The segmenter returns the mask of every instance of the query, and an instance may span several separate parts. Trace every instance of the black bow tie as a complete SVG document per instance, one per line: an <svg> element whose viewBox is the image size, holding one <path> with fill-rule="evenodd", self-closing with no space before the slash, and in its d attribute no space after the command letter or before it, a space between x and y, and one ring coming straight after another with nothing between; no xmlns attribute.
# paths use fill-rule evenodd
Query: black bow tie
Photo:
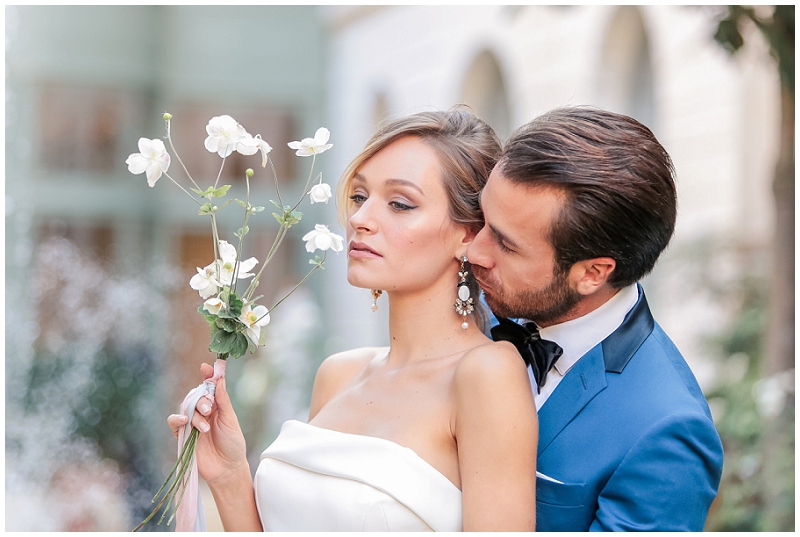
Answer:
<svg viewBox="0 0 800 537"><path fill-rule="evenodd" d="M554 342L541 339L539 332L535 324L531 322L521 325L504 318L498 318L500 324L491 328L492 339L496 341L504 340L513 343L521 355L526 364L531 366L537 383L540 388L544 386L547 373L563 352L562 348Z"/></svg>

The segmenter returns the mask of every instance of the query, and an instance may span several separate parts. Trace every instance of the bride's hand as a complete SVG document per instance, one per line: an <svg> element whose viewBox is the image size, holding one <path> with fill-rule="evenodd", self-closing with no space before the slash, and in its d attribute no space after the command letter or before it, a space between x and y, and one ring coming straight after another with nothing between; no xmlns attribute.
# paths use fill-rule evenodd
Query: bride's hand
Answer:
<svg viewBox="0 0 800 537"><path fill-rule="evenodd" d="M216 480L222 480L229 475L236 475L236 470L241 469L242 465L247 465L245 440L226 389L225 378L217 380L213 409L205 397L200 399L192 421L193 426L200 430L196 451L199 475L209 484ZM166 421L176 437L180 428L185 426L188 417L178 414L171 414ZM202 378L207 379L213 376L213 367L205 363L201 365Z"/></svg>

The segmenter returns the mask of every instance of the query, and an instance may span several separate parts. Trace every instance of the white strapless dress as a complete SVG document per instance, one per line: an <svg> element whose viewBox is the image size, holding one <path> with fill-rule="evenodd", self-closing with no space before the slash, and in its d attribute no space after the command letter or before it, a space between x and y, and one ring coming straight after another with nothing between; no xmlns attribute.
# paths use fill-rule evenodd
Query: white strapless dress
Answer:
<svg viewBox="0 0 800 537"><path fill-rule="evenodd" d="M462 492L446 477L410 449L385 439L331 430L292 420L284 423L276 440L262 454L254 481L257 506L264 531L462 531Z"/></svg>

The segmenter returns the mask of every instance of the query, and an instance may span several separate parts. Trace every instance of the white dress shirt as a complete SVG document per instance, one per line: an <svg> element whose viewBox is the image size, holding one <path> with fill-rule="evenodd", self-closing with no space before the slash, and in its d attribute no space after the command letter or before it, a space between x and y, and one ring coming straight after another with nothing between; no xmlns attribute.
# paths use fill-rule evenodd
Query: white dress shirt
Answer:
<svg viewBox="0 0 800 537"><path fill-rule="evenodd" d="M626 315L635 305L638 299L638 291L636 283L620 290L610 299L598 308L581 317L540 329L540 338L556 342L563 350L563 354L555 363L552 369L548 372L545 385L539 391L531 367L528 368L529 376L534 393L535 406L538 412L563 378L582 356L605 339L621 325Z"/></svg>

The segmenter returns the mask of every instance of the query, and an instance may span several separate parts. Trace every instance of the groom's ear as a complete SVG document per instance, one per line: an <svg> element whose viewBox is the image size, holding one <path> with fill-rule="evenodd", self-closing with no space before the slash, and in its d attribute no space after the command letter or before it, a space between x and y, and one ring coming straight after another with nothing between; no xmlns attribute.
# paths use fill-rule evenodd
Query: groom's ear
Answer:
<svg viewBox="0 0 800 537"><path fill-rule="evenodd" d="M573 288L579 293L584 296L591 295L606 284L616 266L616 262L613 258L605 257L600 257L577 262L570 268L569 279Z"/></svg>

